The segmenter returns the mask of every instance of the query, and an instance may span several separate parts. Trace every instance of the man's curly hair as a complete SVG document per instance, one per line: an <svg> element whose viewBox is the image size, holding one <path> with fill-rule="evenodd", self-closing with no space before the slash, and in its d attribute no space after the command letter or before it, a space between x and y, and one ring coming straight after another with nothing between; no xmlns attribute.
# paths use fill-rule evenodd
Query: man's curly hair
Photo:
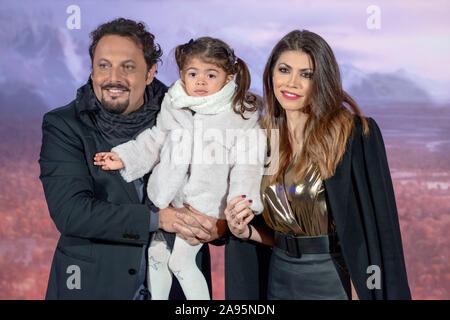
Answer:
<svg viewBox="0 0 450 320"><path fill-rule="evenodd" d="M137 44L142 47L143 52L147 67L147 71L156 63L161 61L162 51L159 44L155 44L154 39L155 38L153 34L147 31L144 23L122 18L119 18L103 24L89 34L91 36L92 42L89 48L89 52L92 64L96 47L102 37L108 35L117 35L130 38Z"/></svg>

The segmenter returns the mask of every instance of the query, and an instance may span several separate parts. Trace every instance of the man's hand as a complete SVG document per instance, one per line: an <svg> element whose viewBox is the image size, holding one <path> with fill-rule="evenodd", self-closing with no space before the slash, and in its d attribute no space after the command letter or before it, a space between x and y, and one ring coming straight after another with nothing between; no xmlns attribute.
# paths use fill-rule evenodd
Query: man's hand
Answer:
<svg viewBox="0 0 450 320"><path fill-rule="evenodd" d="M177 210L181 210L180 209L176 209L171 206L168 207L164 209L159 209L159 215L158 213L159 223L159 229L161 229L167 232L174 233L178 231L174 228L174 224L179 224L183 225L184 224L182 220L177 217Z"/></svg>
<svg viewBox="0 0 450 320"><path fill-rule="evenodd" d="M186 240L192 245L196 245L200 243L210 242L224 235L226 231L227 227L226 221L213 218L208 216L185 204L185 209L179 209L177 216L184 222L181 224L175 223L174 226L178 236Z"/></svg>

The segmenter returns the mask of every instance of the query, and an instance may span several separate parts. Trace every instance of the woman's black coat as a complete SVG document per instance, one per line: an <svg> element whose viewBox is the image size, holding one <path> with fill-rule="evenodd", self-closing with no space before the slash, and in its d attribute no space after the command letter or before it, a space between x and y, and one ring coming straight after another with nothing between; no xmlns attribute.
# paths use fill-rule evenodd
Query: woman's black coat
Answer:
<svg viewBox="0 0 450 320"><path fill-rule="evenodd" d="M396 204L383 140L379 128L373 119L368 118L369 130L368 136L363 134L362 123L359 117L355 117L355 126L352 136L348 139L346 151L336 169L335 175L324 181L328 208L335 220L338 235L346 264L359 299L411 299L411 293L408 285ZM261 245L249 243L247 245L230 243L232 247L226 249L226 278L227 298L236 299L260 299L265 297L267 286L267 275L269 256ZM379 275L379 283L375 280Z"/></svg>
<svg viewBox="0 0 450 320"><path fill-rule="evenodd" d="M369 130L368 135L363 135L361 118L355 117L355 129L353 135L349 138L346 151L333 177L324 180L328 207L334 218L344 257L347 266L356 291L360 299L411 299L411 293L408 284L397 210L391 178L386 156L385 147L379 127L373 119L368 118ZM378 266L380 271L380 288L373 288L377 274Z"/></svg>

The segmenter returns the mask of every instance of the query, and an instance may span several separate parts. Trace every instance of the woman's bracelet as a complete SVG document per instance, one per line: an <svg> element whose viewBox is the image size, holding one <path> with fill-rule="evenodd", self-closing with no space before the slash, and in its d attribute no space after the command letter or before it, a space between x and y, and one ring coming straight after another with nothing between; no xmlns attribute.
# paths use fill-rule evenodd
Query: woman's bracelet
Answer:
<svg viewBox="0 0 450 320"><path fill-rule="evenodd" d="M247 225L249 230L249 234L247 238L246 239L248 242L251 238L252 234L252 229L250 224Z"/></svg>

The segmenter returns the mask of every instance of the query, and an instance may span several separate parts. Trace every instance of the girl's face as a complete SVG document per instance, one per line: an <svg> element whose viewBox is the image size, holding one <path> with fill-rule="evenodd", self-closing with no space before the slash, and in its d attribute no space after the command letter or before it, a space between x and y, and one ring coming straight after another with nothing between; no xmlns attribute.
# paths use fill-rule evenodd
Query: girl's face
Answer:
<svg viewBox="0 0 450 320"><path fill-rule="evenodd" d="M283 109L287 111L296 111L300 110L307 105L312 85L313 67L313 63L309 55L300 51L290 50L282 53L275 64L272 77L274 94Z"/></svg>
<svg viewBox="0 0 450 320"><path fill-rule="evenodd" d="M213 64L207 63L196 57L189 59L181 73L181 78L185 86L186 93L190 96L198 97L211 95L221 90L226 83L234 79L234 75L227 75L223 69Z"/></svg>

